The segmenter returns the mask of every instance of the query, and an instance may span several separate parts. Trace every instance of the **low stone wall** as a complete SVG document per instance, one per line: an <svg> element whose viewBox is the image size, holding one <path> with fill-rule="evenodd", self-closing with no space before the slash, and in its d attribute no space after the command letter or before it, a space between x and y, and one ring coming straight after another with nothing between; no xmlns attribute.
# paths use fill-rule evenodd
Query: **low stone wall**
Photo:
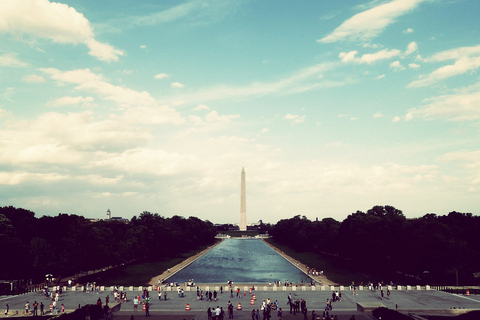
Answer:
<svg viewBox="0 0 480 320"><path fill-rule="evenodd" d="M249 292L253 285L256 291L266 292L267 291L351 291L350 286L331 286L319 285L313 286L305 285L281 286L256 284L252 285L245 285L241 284L232 287L235 292L238 287L241 292ZM192 291L196 291L197 286L201 290L207 291L212 290L220 291L221 284L199 284L195 287L182 285L178 286L121 286L117 287L119 291L138 291L140 292L144 290L153 291L159 291L176 292L178 288L182 288L185 292ZM424 286L416 285L414 286L410 285L402 286L398 285L396 286L385 286L383 290L397 290L399 291L404 290L409 291L414 290L434 290L438 288L436 287L433 289L428 285ZM84 287L82 286L68 287L62 287L63 291L83 291ZM113 292L115 288L112 286L108 287L100 286L99 289L100 292ZM355 289L358 291L369 291L368 287L364 286L359 286ZM229 292L230 288L226 285L222 287L224 292Z"/></svg>

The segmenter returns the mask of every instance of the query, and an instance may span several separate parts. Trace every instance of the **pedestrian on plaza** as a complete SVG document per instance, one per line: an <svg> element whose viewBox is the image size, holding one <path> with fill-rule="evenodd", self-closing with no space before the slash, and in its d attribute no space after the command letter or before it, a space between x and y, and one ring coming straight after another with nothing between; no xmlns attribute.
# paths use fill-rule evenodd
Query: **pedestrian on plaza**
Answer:
<svg viewBox="0 0 480 320"><path fill-rule="evenodd" d="M44 315L44 305L42 301L40 304L40 314L43 315Z"/></svg>
<svg viewBox="0 0 480 320"><path fill-rule="evenodd" d="M279 320L282 320L283 312L281 308L280 307L277 313L277 316Z"/></svg>
<svg viewBox="0 0 480 320"><path fill-rule="evenodd" d="M149 317L150 316L149 309L150 308L148 303L146 303L145 306L146 317Z"/></svg>
<svg viewBox="0 0 480 320"><path fill-rule="evenodd" d="M390 295L390 291L391 290L387 289L387 296L389 300Z"/></svg>
<svg viewBox="0 0 480 320"><path fill-rule="evenodd" d="M137 311L138 307L139 301L137 297L134 297L133 303L134 311Z"/></svg>
<svg viewBox="0 0 480 320"><path fill-rule="evenodd" d="M225 312L224 313L223 307L220 307L220 309L219 320L224 320L224 316Z"/></svg>
<svg viewBox="0 0 480 320"><path fill-rule="evenodd" d="M64 313L65 313L65 307L63 303L62 302L61 308L61 312Z"/></svg>
<svg viewBox="0 0 480 320"><path fill-rule="evenodd" d="M52 313L53 313L57 314L57 310L56 308L57 302L55 300L52 302L53 310L52 308Z"/></svg>
<svg viewBox="0 0 480 320"><path fill-rule="evenodd" d="M7 316L9 311L9 306L7 303L5 306L5 316Z"/></svg>
<svg viewBox="0 0 480 320"><path fill-rule="evenodd" d="M33 316L38 316L38 304L35 300L34 302L33 307Z"/></svg>
<svg viewBox="0 0 480 320"><path fill-rule="evenodd" d="M29 302L27 301L25 305L25 314L27 314L28 316L29 312Z"/></svg>
<svg viewBox="0 0 480 320"><path fill-rule="evenodd" d="M167 293L165 290L164 295L164 300L167 301Z"/></svg>
<svg viewBox="0 0 480 320"><path fill-rule="evenodd" d="M312 312L311 319L314 320L315 320L316 316L315 312L313 309Z"/></svg>
<svg viewBox="0 0 480 320"><path fill-rule="evenodd" d="M233 305L229 300L227 310L228 310L229 318L229 319L233 319Z"/></svg>
<svg viewBox="0 0 480 320"><path fill-rule="evenodd" d="M260 318L260 312L258 308L256 311L256 320L259 320Z"/></svg>
<svg viewBox="0 0 480 320"><path fill-rule="evenodd" d="M207 310L207 316L208 320L212 320L212 312L210 306Z"/></svg>

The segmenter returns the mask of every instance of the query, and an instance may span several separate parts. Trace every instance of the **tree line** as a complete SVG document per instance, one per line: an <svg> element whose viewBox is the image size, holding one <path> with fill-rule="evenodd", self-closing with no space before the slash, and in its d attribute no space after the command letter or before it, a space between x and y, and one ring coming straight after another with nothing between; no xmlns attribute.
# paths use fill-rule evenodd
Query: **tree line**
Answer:
<svg viewBox="0 0 480 320"><path fill-rule="evenodd" d="M261 232L269 232L275 241L299 251L322 255L341 266L351 266L368 274L379 275L385 280L412 283L411 278L415 277L416 283L441 284L452 284L461 283L471 284L478 281L474 276L480 269L480 238L476 235L480 227L480 218L469 213L452 212L442 216L430 213L418 218L407 219L401 211L391 206L376 206L366 212L356 211L340 222L332 218L312 221L301 215L279 221L275 224L261 224ZM36 283L44 280L46 274L52 274L56 277L69 276L85 271L99 269L135 261L152 261L180 254L214 242L217 229L211 222L192 217L186 218L175 216L168 218L147 211L135 216L127 223L111 220L93 222L81 216L70 214L61 214L36 218L34 212L10 206L0 208L0 241L4 262L0 264L0 280L31 279ZM351 279L360 282L374 279Z"/></svg>
<svg viewBox="0 0 480 320"><path fill-rule="evenodd" d="M454 212L441 216L430 213L418 218L407 219L401 211L391 206L376 206L366 212L358 211L351 214L341 222L329 218L313 221L299 215L289 219L280 220L270 228L269 233L277 242L303 252L310 252L324 255L339 264L353 266L368 273L383 276L384 280L410 283L421 282L431 284L471 284L478 281L474 274L480 271L480 238L477 233L480 229L480 217L467 213ZM361 281L373 279L355 279Z"/></svg>
<svg viewBox="0 0 480 320"><path fill-rule="evenodd" d="M5 261L0 264L0 279L5 280L32 279L35 284L45 280L45 275L51 274L55 277L70 276L85 271L94 270L138 260L156 260L167 257L172 257L205 245L210 245L215 241L216 229L211 222L201 220L195 217L184 218L179 216L167 218L146 211L134 217L128 223L112 220L93 222L81 216L70 214L61 214L36 218L34 212L10 206L0 208L0 243L2 247L2 256Z"/></svg>

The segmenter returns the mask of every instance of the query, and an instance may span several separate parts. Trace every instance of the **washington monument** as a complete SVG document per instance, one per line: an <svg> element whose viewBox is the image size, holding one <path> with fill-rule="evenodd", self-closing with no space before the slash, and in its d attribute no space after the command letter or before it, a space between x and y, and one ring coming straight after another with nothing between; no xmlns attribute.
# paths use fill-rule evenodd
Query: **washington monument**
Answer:
<svg viewBox="0 0 480 320"><path fill-rule="evenodd" d="M240 231L245 231L247 230L246 221L246 191L245 176L245 172L244 168L242 168L241 175L241 193L240 214L240 222L239 227Z"/></svg>

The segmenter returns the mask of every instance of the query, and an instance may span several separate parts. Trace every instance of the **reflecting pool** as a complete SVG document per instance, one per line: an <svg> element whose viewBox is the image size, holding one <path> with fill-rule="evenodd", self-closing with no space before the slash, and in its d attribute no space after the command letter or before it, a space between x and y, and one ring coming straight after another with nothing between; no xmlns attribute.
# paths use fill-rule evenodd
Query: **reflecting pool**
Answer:
<svg viewBox="0 0 480 320"><path fill-rule="evenodd" d="M168 278L168 282L177 282L182 283L192 278L197 283L226 283L229 279L236 283L266 283L276 281L286 282L285 280L295 283L308 282L308 277L302 272L278 254L260 239L226 239L185 268Z"/></svg>

